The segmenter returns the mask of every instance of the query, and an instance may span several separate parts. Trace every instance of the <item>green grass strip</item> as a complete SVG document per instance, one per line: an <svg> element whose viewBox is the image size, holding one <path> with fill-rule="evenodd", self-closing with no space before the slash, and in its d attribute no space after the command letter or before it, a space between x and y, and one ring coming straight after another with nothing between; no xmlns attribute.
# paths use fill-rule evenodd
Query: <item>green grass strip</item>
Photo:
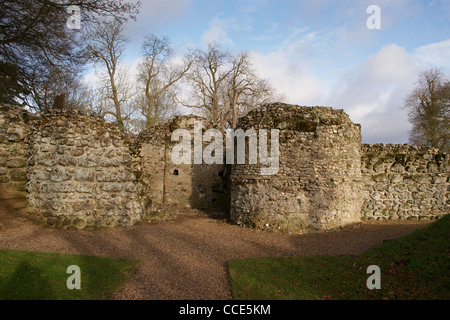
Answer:
<svg viewBox="0 0 450 320"><path fill-rule="evenodd" d="M70 255L51 253L45 253L11 250L0 250L0 300L104 300L111 299L114 293L127 279L134 271L140 262L124 259L119 259L82 255ZM80 267L81 290L69 290L66 283L71 274L67 272L67 268L73 265Z"/></svg>
<svg viewBox="0 0 450 320"><path fill-rule="evenodd" d="M391 240L369 250L359 257L337 256L275 257L247 259L240 259L228 262L228 267L234 299L243 300L290 300L318 300L327 299L340 300L344 299L359 300L374 300L390 299L407 300L450 299L450 215L449 215L400 239ZM368 290L366 283L371 274L367 274L367 268L371 265L378 265L381 270L381 289Z"/></svg>

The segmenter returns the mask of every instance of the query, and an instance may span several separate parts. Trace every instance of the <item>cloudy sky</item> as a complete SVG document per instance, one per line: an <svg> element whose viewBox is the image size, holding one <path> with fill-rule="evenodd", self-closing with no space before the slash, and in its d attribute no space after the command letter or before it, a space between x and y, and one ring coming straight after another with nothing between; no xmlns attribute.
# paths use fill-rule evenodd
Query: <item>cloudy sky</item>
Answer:
<svg viewBox="0 0 450 320"><path fill-rule="evenodd" d="M139 48L144 35L150 33L168 37L179 55L183 54L188 47L204 48L208 42L216 41L231 52L250 51L254 66L262 77L268 79L276 89L285 94L289 103L308 106L329 106L346 111L354 122L362 124L363 143L407 143L410 128L406 111L402 109L406 95L412 90L420 72L427 68L438 67L450 80L450 0L421 1L417 0L277 0L143 0L140 14L136 22L129 22L127 31L130 42L127 48L126 57L128 63L133 64L139 57ZM381 29L369 29L366 24L374 12L367 12L369 5L377 5L381 11Z"/></svg>

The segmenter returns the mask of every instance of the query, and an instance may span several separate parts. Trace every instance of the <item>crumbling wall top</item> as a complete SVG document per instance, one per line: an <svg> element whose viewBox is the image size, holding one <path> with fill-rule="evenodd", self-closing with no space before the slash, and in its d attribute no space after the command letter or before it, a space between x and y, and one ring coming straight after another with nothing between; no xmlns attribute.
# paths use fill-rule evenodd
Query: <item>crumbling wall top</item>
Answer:
<svg viewBox="0 0 450 320"><path fill-rule="evenodd" d="M273 103L261 106L251 111L239 120L238 127L243 128L248 128L252 127L272 129L289 130L304 132L309 132L313 131L320 126L326 126L341 125L345 123L352 123L348 115L342 110L337 110L330 107L310 107L294 105L290 105L282 103Z"/></svg>

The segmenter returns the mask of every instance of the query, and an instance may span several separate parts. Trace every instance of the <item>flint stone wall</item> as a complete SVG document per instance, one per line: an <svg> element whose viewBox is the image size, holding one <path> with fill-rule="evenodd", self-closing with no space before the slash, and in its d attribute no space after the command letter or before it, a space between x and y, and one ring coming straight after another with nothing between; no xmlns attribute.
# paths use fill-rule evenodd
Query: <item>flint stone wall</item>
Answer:
<svg viewBox="0 0 450 320"><path fill-rule="evenodd" d="M21 195L25 195L27 177L26 179L28 157L26 153L26 140L29 130L28 122L32 116L28 112L21 108L12 106L0 106L0 192L5 193L9 193Z"/></svg>
<svg viewBox="0 0 450 320"><path fill-rule="evenodd" d="M240 119L238 126L244 130L252 129L280 129L280 149L279 170L276 175L264 176L259 175L261 165L233 165L231 172L231 219L239 224L265 230L299 233L320 230L326 230L352 226L360 223L360 211L362 203L361 158L360 153L361 143L360 126L353 124L343 111L324 107L304 107L280 104L271 104L251 111L247 116Z"/></svg>
<svg viewBox="0 0 450 320"><path fill-rule="evenodd" d="M101 117L76 111L72 112L54 110L36 117L31 128L29 143L28 182L28 211L31 216L49 226L80 229L110 226L125 226L132 225L141 220L144 214L144 207L140 187L131 169L131 157L125 136L120 133L115 124L105 122Z"/></svg>
<svg viewBox="0 0 450 320"><path fill-rule="evenodd" d="M280 168L275 176L262 176L260 169L265 165L201 165L189 164L175 165L171 159L172 148L180 142L170 140L175 129L187 129L190 133L190 143L193 147L194 121L203 123L203 132L212 127L205 119L193 116L176 117L166 124L155 126L141 133L136 139L121 134L115 125L104 121L101 117L81 112L53 111L43 114L31 114L22 108L0 105L0 196L21 192L27 195L30 215L47 225L62 228L95 228L105 226L126 226L139 222L146 215L152 216L162 208L175 212L190 208L229 213L232 220L239 224L267 230L299 233L317 230L327 230L355 225L361 220L436 219L450 212L449 154L430 149L407 145L363 145L361 150L359 125L354 125L343 111L320 107L303 107L280 104L273 104L260 107L239 120L240 129L268 129L269 151L271 129L280 129ZM210 142L202 142L204 148Z"/></svg>
<svg viewBox="0 0 450 320"><path fill-rule="evenodd" d="M166 208L212 210L221 213L227 208L229 199L225 175L225 166L221 164L194 164L194 122L202 122L203 133L213 126L203 117L192 116L177 116L166 124L158 125L146 130L140 134L133 145L135 170L140 172L140 180L144 187L148 205L154 215ZM172 141L172 133L178 129L184 129L190 132L191 160L189 164L175 164L172 160L172 149L181 142L182 138L178 141ZM203 142L202 149L209 143Z"/></svg>
<svg viewBox="0 0 450 320"><path fill-rule="evenodd" d="M429 220L438 218L450 212L449 154L440 152L438 150L406 145L392 145L379 144L375 145L362 145L362 171L364 186L364 201L362 209L362 220Z"/></svg>

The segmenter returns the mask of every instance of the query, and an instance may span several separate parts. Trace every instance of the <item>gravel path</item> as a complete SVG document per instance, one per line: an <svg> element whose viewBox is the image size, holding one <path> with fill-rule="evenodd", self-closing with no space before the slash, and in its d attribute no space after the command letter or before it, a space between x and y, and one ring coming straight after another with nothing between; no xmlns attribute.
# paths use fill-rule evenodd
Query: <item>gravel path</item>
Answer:
<svg viewBox="0 0 450 320"><path fill-rule="evenodd" d="M24 214L25 205L14 199L0 199L0 248L73 254L83 254L142 260L142 264L126 284L116 295L115 299L158 299L171 300L184 299L189 300L218 299L223 300L231 298L226 262L233 259L247 257L275 256L330 255L357 255L386 240L400 237L426 225L427 222L415 221L362 223L361 229L317 234L293 235L270 233L243 228L205 217L184 217L171 222L148 224L126 228L94 231L75 231L50 229L31 223Z"/></svg>

